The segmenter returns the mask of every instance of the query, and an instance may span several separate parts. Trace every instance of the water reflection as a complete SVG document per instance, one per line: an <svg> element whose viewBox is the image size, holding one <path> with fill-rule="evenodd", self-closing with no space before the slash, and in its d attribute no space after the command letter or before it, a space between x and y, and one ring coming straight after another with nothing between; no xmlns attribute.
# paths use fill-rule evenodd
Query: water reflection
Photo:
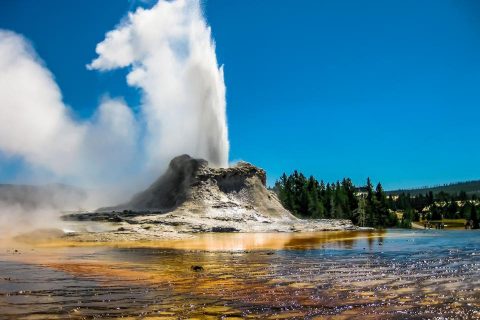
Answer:
<svg viewBox="0 0 480 320"><path fill-rule="evenodd" d="M480 316L480 294L477 289L480 284L480 232L440 232L385 231L381 232L335 232L308 234L210 234L183 241L144 243L137 247L133 244L115 244L93 247L60 247L21 249L21 253L5 252L0 256L0 313L7 319L26 317L50 319L70 317L74 318L115 317L205 318L277 318L309 319L334 317L351 318L474 318ZM202 272L192 271L192 265L202 266Z"/></svg>
<svg viewBox="0 0 480 320"><path fill-rule="evenodd" d="M400 237L409 236L402 233L388 233L384 230L377 231L336 231L304 233L208 233L191 236L183 239L147 241L93 242L70 242L64 239L52 238L48 238L48 241L40 242L37 241L37 246L46 247L87 247L91 246L104 247L131 248L156 248L186 250L215 251L237 251L260 250L307 250L323 248L327 245L331 247L344 248L348 248L352 249L358 247L358 243L367 240L371 250L374 243L381 243L384 237ZM35 243L35 241L31 241L30 237L24 237L22 240L26 239L29 244Z"/></svg>

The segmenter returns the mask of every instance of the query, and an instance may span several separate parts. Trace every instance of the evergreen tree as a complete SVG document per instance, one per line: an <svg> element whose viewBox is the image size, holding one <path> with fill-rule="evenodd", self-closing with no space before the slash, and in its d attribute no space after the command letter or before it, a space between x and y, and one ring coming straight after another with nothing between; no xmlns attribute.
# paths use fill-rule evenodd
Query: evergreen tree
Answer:
<svg viewBox="0 0 480 320"><path fill-rule="evenodd" d="M386 196L382 186L381 183L378 183L376 188L375 195L375 206L374 210L375 210L376 221L378 226L388 226L388 212L387 207Z"/></svg>
<svg viewBox="0 0 480 320"><path fill-rule="evenodd" d="M468 200L468 197L465 191L460 191L459 196L458 195L459 200L464 202Z"/></svg>
<svg viewBox="0 0 480 320"><path fill-rule="evenodd" d="M377 222L375 208L375 201L373 189L373 186L371 182L370 178L367 178L367 183L366 188L367 193L366 197L365 206L366 222L367 226L371 226L373 227L377 226Z"/></svg>
<svg viewBox="0 0 480 320"><path fill-rule="evenodd" d="M477 211L476 206L473 202L471 205L471 209L470 213L471 219L473 223L472 229L478 229L480 228L479 219Z"/></svg>
<svg viewBox="0 0 480 320"><path fill-rule="evenodd" d="M275 190L276 190L280 200L286 209L292 211L293 207L292 206L291 200L292 192L290 185L289 179L284 172L280 178L280 180L275 183Z"/></svg>
<svg viewBox="0 0 480 320"><path fill-rule="evenodd" d="M346 214L346 218L351 219L355 225L358 221L354 215L354 211L358 208L358 200L355 194L355 188L352 182L349 178L344 178L342 181L342 187L344 191L344 193L346 197L346 209L345 207Z"/></svg>
<svg viewBox="0 0 480 320"><path fill-rule="evenodd" d="M414 210L410 208L406 210L405 211L400 222L398 224L399 227L404 228L411 228L412 224L411 225L413 218L414 214Z"/></svg>
<svg viewBox="0 0 480 320"><path fill-rule="evenodd" d="M468 196L465 192L452 193L440 192L435 194L431 191L424 195L399 194L397 197L387 196L379 182L374 190L370 178L367 178L366 193L357 194L357 190L350 179L346 178L334 183L319 182L312 176L306 178L301 172L295 171L289 175L283 173L272 189L277 193L280 200L285 207L295 215L304 218L344 218L351 219L353 223L363 226L380 227L388 227L397 225L403 227L410 227L411 222L420 220L420 213L427 219L439 220L443 217L455 219L461 217L474 220L475 227L479 225L479 221L475 198L469 203ZM395 211L403 211L403 218L399 222Z"/></svg>
<svg viewBox="0 0 480 320"><path fill-rule="evenodd" d="M468 219L468 207L466 203L464 203L460 208L460 217L462 217L464 219Z"/></svg>
<svg viewBox="0 0 480 320"><path fill-rule="evenodd" d="M333 202L332 190L330 186L330 183L327 183L325 191L325 195L323 199L323 203L325 210L325 214L327 218L333 218L334 205Z"/></svg>
<svg viewBox="0 0 480 320"><path fill-rule="evenodd" d="M442 220L442 215L440 210L438 206L434 204L433 204L430 209L431 215L431 220Z"/></svg>
<svg viewBox="0 0 480 320"><path fill-rule="evenodd" d="M414 222L419 222L420 220L420 214L419 212L415 210L414 212L413 219Z"/></svg>
<svg viewBox="0 0 480 320"><path fill-rule="evenodd" d="M446 214L446 218L452 219L456 219L458 214L458 206L455 200L452 199L449 204L447 208Z"/></svg>
<svg viewBox="0 0 480 320"><path fill-rule="evenodd" d="M432 191L429 191L426 196L426 200L427 202L426 204L427 206L435 204L434 203L434 196Z"/></svg>

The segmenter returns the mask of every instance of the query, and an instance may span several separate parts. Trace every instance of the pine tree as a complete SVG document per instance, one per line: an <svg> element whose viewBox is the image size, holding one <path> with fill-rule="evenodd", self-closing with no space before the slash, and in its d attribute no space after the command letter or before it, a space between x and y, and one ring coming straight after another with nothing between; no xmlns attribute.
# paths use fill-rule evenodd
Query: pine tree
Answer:
<svg viewBox="0 0 480 320"><path fill-rule="evenodd" d="M371 182L370 178L367 178L367 186L366 184L367 192L365 204L366 224L366 225L371 227L375 227L377 226L377 222L375 212L375 201L373 189L373 186Z"/></svg>
<svg viewBox="0 0 480 320"><path fill-rule="evenodd" d="M278 194L278 196L280 200L286 209L292 211L291 200L290 201L291 195L291 190L289 182L289 178L287 177L285 173L284 172L280 178L280 180L275 183L275 188Z"/></svg>
<svg viewBox="0 0 480 320"><path fill-rule="evenodd" d="M476 206L473 202L471 205L471 214L470 212L471 219L473 223L472 229L479 229L480 227L479 219L477 211Z"/></svg>
<svg viewBox="0 0 480 320"><path fill-rule="evenodd" d="M381 183L378 183L376 188L375 195L375 213L377 225L381 227L384 227L388 226L387 222L388 218L388 214L386 196L382 186Z"/></svg>
<svg viewBox="0 0 480 320"><path fill-rule="evenodd" d="M355 194L355 188L352 183L351 179L347 178L348 179L343 179L342 183L342 187L346 196L347 200L346 208L347 214L347 218L352 219L353 223L354 223L358 222L354 219L353 213L358 207L358 200Z"/></svg>
<svg viewBox="0 0 480 320"><path fill-rule="evenodd" d="M346 218L346 216L345 215L348 209L347 206L347 199L344 191L339 182L337 181L335 185L334 199L335 207L335 218Z"/></svg>
<svg viewBox="0 0 480 320"><path fill-rule="evenodd" d="M312 176L310 176L307 183L308 203L308 217L311 218L320 218L322 213L320 212L321 210L319 207L320 202L319 199L319 194L318 190L319 186L317 180Z"/></svg>
<svg viewBox="0 0 480 320"><path fill-rule="evenodd" d="M439 208L436 204L433 204L430 209L431 215L431 220L442 220L442 216L441 212Z"/></svg>
<svg viewBox="0 0 480 320"><path fill-rule="evenodd" d="M427 202L427 206L430 205L434 204L434 196L432 191L429 191L426 196Z"/></svg>
<svg viewBox="0 0 480 320"><path fill-rule="evenodd" d="M453 198L450 202L450 203L447 208L447 213L446 217L450 219L455 219L457 218L458 206L455 200Z"/></svg>
<svg viewBox="0 0 480 320"><path fill-rule="evenodd" d="M332 208L333 210L332 203L332 191L329 183L327 183L324 194L323 201L323 205L325 209L325 214L326 218L332 218Z"/></svg>

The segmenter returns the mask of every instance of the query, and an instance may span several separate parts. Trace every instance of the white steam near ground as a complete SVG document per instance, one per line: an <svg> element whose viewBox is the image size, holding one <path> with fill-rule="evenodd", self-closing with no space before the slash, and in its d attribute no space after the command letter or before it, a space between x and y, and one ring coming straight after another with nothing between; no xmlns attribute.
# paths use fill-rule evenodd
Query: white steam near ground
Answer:
<svg viewBox="0 0 480 320"><path fill-rule="evenodd" d="M21 158L27 165L29 172L48 172L55 180L71 182L90 191L87 203L74 203L70 208L103 206L127 200L133 193L146 186L160 175L174 156L185 153L208 160L213 166L227 166L229 146L226 119L225 87L222 67L218 66L210 28L205 20L198 0L179 0L171 2L161 0L150 9L140 8L130 14L114 29L106 33L105 39L95 47L98 57L87 65L88 69L103 72L119 68L128 68L129 72L126 80L129 86L140 88L142 103L139 111L135 114L121 97L104 97L92 118L79 121L72 116L72 108L64 104L60 90L54 78L25 37L12 31L0 30L0 155ZM0 222L23 214L20 209L13 212L0 204Z"/></svg>

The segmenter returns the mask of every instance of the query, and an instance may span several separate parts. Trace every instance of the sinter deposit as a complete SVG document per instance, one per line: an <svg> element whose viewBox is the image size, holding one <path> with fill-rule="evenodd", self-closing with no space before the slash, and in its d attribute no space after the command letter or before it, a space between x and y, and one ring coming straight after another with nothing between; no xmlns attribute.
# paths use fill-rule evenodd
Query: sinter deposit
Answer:
<svg viewBox="0 0 480 320"><path fill-rule="evenodd" d="M84 213L65 216L65 220L81 220L102 221L118 223L119 228L115 231L92 235L96 240L129 239L151 239L168 237L181 233L210 232L287 232L355 229L350 220L302 220L295 217L283 207L275 194L266 188L266 174L264 170L243 161L230 168L210 168L206 160L192 158L186 154L175 158L171 161L168 170L146 190L136 195L128 202L119 206L102 208L93 213ZM73 236L88 239L88 234Z"/></svg>

